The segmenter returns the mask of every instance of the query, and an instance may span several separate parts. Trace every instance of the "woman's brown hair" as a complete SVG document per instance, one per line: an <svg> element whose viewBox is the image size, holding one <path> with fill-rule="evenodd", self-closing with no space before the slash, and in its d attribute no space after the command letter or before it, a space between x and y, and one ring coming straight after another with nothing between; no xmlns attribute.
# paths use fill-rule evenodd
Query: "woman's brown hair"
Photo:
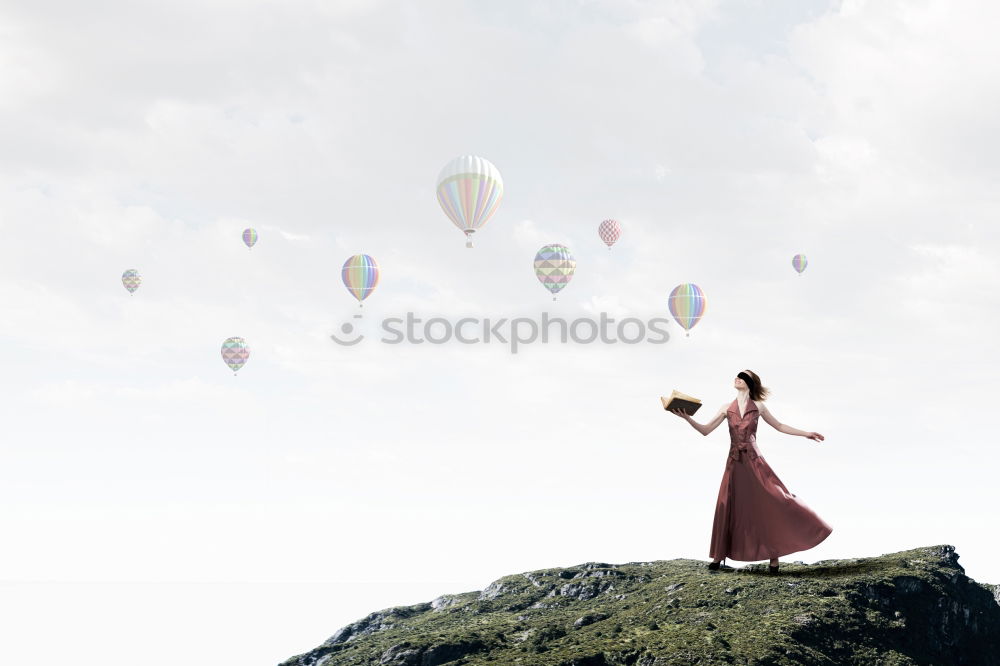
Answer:
<svg viewBox="0 0 1000 666"><path fill-rule="evenodd" d="M750 399L764 401L770 393L770 389L762 385L762 383L758 375L749 369L744 370L753 380L753 386L748 386Z"/></svg>

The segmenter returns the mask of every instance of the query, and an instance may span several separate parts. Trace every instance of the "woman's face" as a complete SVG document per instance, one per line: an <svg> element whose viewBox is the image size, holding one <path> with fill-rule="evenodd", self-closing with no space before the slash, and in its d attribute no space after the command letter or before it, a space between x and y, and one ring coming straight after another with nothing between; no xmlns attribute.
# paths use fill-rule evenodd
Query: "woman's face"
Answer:
<svg viewBox="0 0 1000 666"><path fill-rule="evenodd" d="M748 387L743 379L736 377L734 381L734 388L739 389L748 389Z"/></svg>

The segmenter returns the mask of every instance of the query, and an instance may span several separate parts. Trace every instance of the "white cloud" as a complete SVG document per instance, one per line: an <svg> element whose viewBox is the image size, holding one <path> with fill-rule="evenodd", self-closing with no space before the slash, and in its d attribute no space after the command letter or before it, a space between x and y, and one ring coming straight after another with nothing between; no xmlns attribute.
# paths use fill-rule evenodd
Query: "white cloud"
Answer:
<svg viewBox="0 0 1000 666"><path fill-rule="evenodd" d="M303 234L297 234L280 229L277 229L281 236L287 240L294 241L306 241L310 240L310 236ZM274 229L274 227L267 227L267 229Z"/></svg>

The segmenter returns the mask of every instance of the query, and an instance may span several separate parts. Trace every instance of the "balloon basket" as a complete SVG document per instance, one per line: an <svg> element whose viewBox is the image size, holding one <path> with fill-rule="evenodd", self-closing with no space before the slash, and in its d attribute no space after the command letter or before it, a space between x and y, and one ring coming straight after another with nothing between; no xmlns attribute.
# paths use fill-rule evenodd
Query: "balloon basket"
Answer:
<svg viewBox="0 0 1000 666"><path fill-rule="evenodd" d="M471 240L468 240L466 243L466 248L473 248L473 244Z"/></svg>

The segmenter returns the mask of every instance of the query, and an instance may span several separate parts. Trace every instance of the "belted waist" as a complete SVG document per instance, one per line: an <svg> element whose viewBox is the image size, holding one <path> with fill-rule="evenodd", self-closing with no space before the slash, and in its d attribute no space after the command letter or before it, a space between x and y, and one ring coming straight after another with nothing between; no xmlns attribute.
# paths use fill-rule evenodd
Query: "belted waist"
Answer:
<svg viewBox="0 0 1000 666"><path fill-rule="evenodd" d="M745 443L738 445L732 445L729 452L729 457L736 461L740 461L746 459L755 460L760 456L750 444Z"/></svg>

